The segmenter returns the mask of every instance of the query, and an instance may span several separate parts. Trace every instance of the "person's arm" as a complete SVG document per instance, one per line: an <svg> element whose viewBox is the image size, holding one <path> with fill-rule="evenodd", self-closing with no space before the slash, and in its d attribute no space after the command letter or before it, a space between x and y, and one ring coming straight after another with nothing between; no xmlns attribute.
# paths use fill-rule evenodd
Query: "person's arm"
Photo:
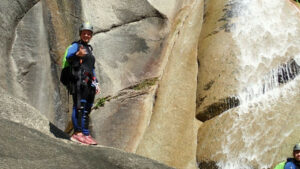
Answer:
<svg viewBox="0 0 300 169"><path fill-rule="evenodd" d="M291 161L289 162L287 162L284 167L284 169L297 169L297 166Z"/></svg>
<svg viewBox="0 0 300 169"><path fill-rule="evenodd" d="M76 52L78 51L78 45L79 47L78 43L73 43L73 44L69 46L67 50L66 59L71 60L72 58L76 56Z"/></svg>
<svg viewBox="0 0 300 169"><path fill-rule="evenodd" d="M92 74L93 81L92 85L94 86L96 90L96 94L99 94L101 92L100 89L97 78L96 79L95 69L93 69L93 76Z"/></svg>
<svg viewBox="0 0 300 169"><path fill-rule="evenodd" d="M93 73L92 77L93 81L97 82L98 84L98 81L96 77L95 69L93 67Z"/></svg>

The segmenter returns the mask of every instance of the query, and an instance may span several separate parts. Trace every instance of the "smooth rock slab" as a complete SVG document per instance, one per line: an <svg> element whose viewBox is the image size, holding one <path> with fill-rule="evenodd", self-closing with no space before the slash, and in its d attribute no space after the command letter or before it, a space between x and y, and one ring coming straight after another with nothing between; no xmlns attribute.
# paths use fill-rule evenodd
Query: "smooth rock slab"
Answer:
<svg viewBox="0 0 300 169"><path fill-rule="evenodd" d="M1 139L0 140L0 168L5 169L30 169L35 168L52 169L54 168L59 169L63 169L67 168L72 169L76 169L80 168L91 169L99 168L104 169L121 169L119 168L128 169L172 169L165 165L143 157L121 151L113 148L85 146L53 138L42 133L19 124L0 118L0 126L1 130L0 135Z"/></svg>
<svg viewBox="0 0 300 169"><path fill-rule="evenodd" d="M167 34L166 25L166 20L158 17L151 17L139 21L116 28L106 33L100 33L95 35L92 40L91 43L94 49L94 54L96 58L96 72L102 91L102 96L114 95L119 91L132 85L144 79L158 77L161 73L161 64L162 58L161 53L164 40Z"/></svg>

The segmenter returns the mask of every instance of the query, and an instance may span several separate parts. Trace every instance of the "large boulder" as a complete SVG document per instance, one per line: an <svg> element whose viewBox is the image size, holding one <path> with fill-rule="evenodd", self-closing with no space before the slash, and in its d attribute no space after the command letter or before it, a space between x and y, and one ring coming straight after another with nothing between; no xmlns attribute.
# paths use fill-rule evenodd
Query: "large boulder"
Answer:
<svg viewBox="0 0 300 169"><path fill-rule="evenodd" d="M0 45L2 45L0 50L2 59L8 62L0 62L5 65L1 66L1 73L6 77L1 76L1 86L11 94L27 102L36 108L58 127L64 129L67 121L67 114L60 112L66 111L67 107L62 102L67 101L66 92L59 85L58 74L60 70L61 57L66 47L74 38L74 31L73 26L78 19L78 7L72 3L67 3L70 1L65 1L60 3L55 1L24 1L12 2L1 1L2 15L3 20L2 35L5 43ZM79 35L76 27L76 35ZM57 7L64 6L64 9Z"/></svg>
<svg viewBox="0 0 300 169"><path fill-rule="evenodd" d="M99 33L94 36L91 42L94 49L94 54L96 58L96 70L102 91L102 96L113 95L119 91L133 85L141 80L150 78L157 77L161 74L161 69L163 56L161 55L163 48L163 44L164 40L167 35L166 20L159 17L150 17L142 20L120 26L108 32Z"/></svg>
<svg viewBox="0 0 300 169"><path fill-rule="evenodd" d="M204 165L213 162L222 168L250 168L272 168L278 163L285 160L287 157L291 157L293 145L299 142L300 128L299 130L300 111L300 107L299 103L300 99L300 77L298 76L295 80L290 82L279 89L267 94L257 102L247 105L240 106L226 112L219 116L205 122L199 130L198 137L197 159L200 164L206 168L211 168ZM274 97L273 93L277 95Z"/></svg>
<svg viewBox="0 0 300 169"><path fill-rule="evenodd" d="M293 21L285 20L281 20L282 17L275 15L275 11L263 8L256 10L260 4L256 2L226 1L210 1L206 3L205 16L199 44L199 54L198 56L199 66L197 96L197 118L202 121L208 120L231 108L238 106L242 100L248 97L246 93L251 93L251 89L247 89L251 85L258 85L263 86L266 81L265 76L270 73L272 69L277 69L279 65L287 63L290 59L297 55L298 49L294 43L294 35L298 35L296 28L299 22L295 20L296 12L295 8L287 1L283 1L278 3L269 3L264 5L272 9L281 8L281 14ZM278 24L275 31L271 25L274 24L273 20L276 20ZM284 30L291 28L289 33L280 30L282 26ZM261 32L262 35L253 34L254 31ZM290 14L286 11L294 11ZM287 26L292 22L293 26ZM268 22L261 21L266 19ZM245 93L244 97L241 93Z"/></svg>
<svg viewBox="0 0 300 169"><path fill-rule="evenodd" d="M128 152L135 152L140 142L150 121L152 113L152 110L156 88L157 79L149 79L127 89L122 90L117 95L97 100L99 106L95 105L97 109L92 112L91 117L91 123L90 127L92 130L92 134L98 142L102 145L106 146L113 147L124 150Z"/></svg>
<svg viewBox="0 0 300 169"><path fill-rule="evenodd" d="M237 93L237 87L238 83L236 76L239 71L237 54L239 50L236 45L236 43L233 39L231 31L233 27L233 23L232 19L235 15L233 7L239 2L235 1L232 2L227 0L223 1L213 0L206 2L206 5L203 25L199 41L198 61L199 63L197 92L197 118L202 121L205 121L217 115L230 108L230 104L226 104L231 101L234 103L234 99L230 99Z"/></svg>
<svg viewBox="0 0 300 169"><path fill-rule="evenodd" d="M147 0L105 0L97 1L81 0L82 5L83 19L92 22L95 26L95 32L108 31L116 27L124 25L141 20L145 18L154 17L161 17L161 15L156 9L151 6Z"/></svg>
<svg viewBox="0 0 300 169"><path fill-rule="evenodd" d="M49 119L54 122L55 108L58 107L54 97L58 95L55 92L55 86L53 82L53 77L51 65L46 27L44 25L44 20L41 16L43 13L42 4L43 3L39 2L27 12L27 13L20 21L16 28L16 35L15 40L13 46L11 50L10 57L13 61L16 75L14 78L15 80L13 83L19 88L15 88L12 94L18 97L21 98L36 108Z"/></svg>
<svg viewBox="0 0 300 169"><path fill-rule="evenodd" d="M289 1L267 2L262 7L259 1L233 1L214 3L210 1L207 5L206 20L202 29L209 27L205 25L209 23L214 26L203 33L203 38L199 45L204 45L208 48L210 43L219 50L209 49L199 53L200 66L199 73L197 118L206 122L199 128L197 158L201 167L206 168L246 168L271 168L277 163L291 155L291 147L299 141L299 103L299 69L299 41L294 38L299 36L299 12ZM215 26L225 22L223 27ZM252 32L261 32L256 35ZM222 35L225 39L220 38Z"/></svg>
<svg viewBox="0 0 300 169"><path fill-rule="evenodd" d="M3 0L2 2L1 0L0 13L1 28L0 29L1 33L0 37L2 40L0 43L0 56L3 61L0 64L1 69L0 74L0 80L1 78L0 86L6 90L7 90L12 93L14 90L14 74L13 62L9 56L9 53L13 44L16 27L21 18L25 15L26 12L38 2L38 0L34 0L30 1L26 0L15 1Z"/></svg>
<svg viewBox="0 0 300 169"><path fill-rule="evenodd" d="M195 116L195 106L196 96L195 94L197 82L197 63L198 35L200 34L202 21L203 1L201 0L195 0L195 1L181 10L174 20L163 54L167 60L158 88L149 126L146 130L137 150L137 154L139 154L162 162L176 168L187 169L196 168L195 154L196 142L195 143L197 129L199 125L196 121Z"/></svg>
<svg viewBox="0 0 300 169"><path fill-rule="evenodd" d="M31 129L17 123L12 122L8 120L0 118L0 126L1 130L0 137L0 146L1 150L0 155L1 156L0 163L0 168L6 169L13 168L17 168L30 169L34 168L53 169L53 168L60 169L68 168L73 169L81 168L90 169L98 168L105 169L117 169L121 168L126 169L170 169L172 168L147 158L124 152L116 149L97 146L94 147L81 145L65 140L60 140L49 136L36 130Z"/></svg>
<svg viewBox="0 0 300 169"><path fill-rule="evenodd" d="M0 95L1 93L0 102L0 117L14 122L19 123L30 128L35 129L41 132L46 134L50 134L49 120L44 116L36 109L29 104L19 99L18 99L11 95L7 93L4 89L0 88Z"/></svg>

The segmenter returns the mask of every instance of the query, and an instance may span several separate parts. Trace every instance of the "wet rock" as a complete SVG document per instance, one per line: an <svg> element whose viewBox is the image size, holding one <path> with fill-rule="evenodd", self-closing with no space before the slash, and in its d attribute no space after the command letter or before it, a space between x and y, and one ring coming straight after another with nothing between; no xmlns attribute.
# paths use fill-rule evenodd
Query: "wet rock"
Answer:
<svg viewBox="0 0 300 169"><path fill-rule="evenodd" d="M207 162L203 161L204 162L199 162L198 165L200 169L202 168L205 169L218 169L218 167L215 162L211 161Z"/></svg>
<svg viewBox="0 0 300 169"><path fill-rule="evenodd" d="M234 10L239 3L235 1L205 1L205 14L204 21L199 41L198 61L199 65L198 74L197 101L197 119L206 120L219 114L229 108L227 105L236 102L230 99L232 97L236 94L238 81L235 77L239 71L237 53L238 55L238 49L233 38L230 30L232 25L234 24L234 19L236 16Z"/></svg>
<svg viewBox="0 0 300 169"><path fill-rule="evenodd" d="M275 92L270 92L266 94L266 97L259 99L257 101L236 107L227 111L221 115L213 118L203 123L199 130L198 137L197 160L199 162L213 161L223 166L228 165L251 166L255 168L273 168L275 164L286 159L286 157L290 157L293 145L299 141L298 136L300 133L298 126L300 117L295 114L300 113L300 108L298 103L300 98L299 93L299 80L298 76L295 80L282 86L280 91L274 95L270 94Z"/></svg>
<svg viewBox="0 0 300 169"><path fill-rule="evenodd" d="M204 110L197 115L197 119L203 122L221 114L226 111L232 108L233 108L237 107L240 103L238 98L234 97L227 97L229 98L222 99L217 102L214 103L204 108Z"/></svg>

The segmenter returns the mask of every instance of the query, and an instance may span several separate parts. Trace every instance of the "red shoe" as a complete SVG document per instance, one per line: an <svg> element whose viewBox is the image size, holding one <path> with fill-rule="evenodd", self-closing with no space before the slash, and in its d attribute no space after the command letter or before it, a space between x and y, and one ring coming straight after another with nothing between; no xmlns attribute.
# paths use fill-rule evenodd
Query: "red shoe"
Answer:
<svg viewBox="0 0 300 169"><path fill-rule="evenodd" d="M97 145L97 142L90 136L92 135L87 135L89 136L84 136L85 142L86 144L93 145Z"/></svg>
<svg viewBox="0 0 300 169"><path fill-rule="evenodd" d="M85 144L87 144L85 138L84 134L81 132L77 133L74 133L71 138L72 141L79 142Z"/></svg>

